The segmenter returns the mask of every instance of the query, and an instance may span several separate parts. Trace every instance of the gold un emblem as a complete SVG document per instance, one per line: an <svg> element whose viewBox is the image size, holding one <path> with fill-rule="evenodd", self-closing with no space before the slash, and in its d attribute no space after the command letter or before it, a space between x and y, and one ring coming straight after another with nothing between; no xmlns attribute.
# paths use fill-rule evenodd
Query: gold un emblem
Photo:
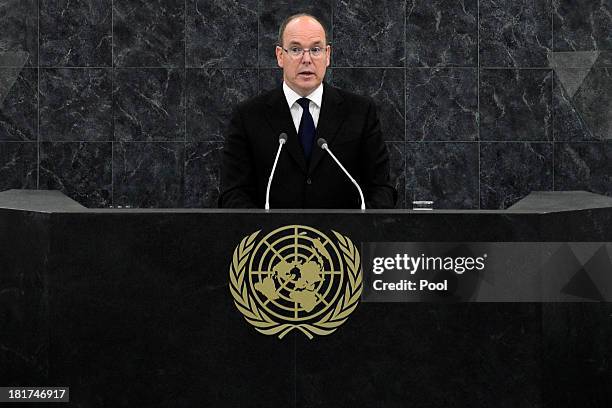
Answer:
<svg viewBox="0 0 612 408"><path fill-rule="evenodd" d="M345 322L358 305L363 286L359 252L349 238L333 230L335 242L323 233L311 227L299 225L289 225L272 231L260 240L256 239L261 230L246 236L235 249L229 271L230 276L229 285L236 307L256 330L267 335L277 335L280 339L296 328L311 339L316 335L329 335Z"/></svg>

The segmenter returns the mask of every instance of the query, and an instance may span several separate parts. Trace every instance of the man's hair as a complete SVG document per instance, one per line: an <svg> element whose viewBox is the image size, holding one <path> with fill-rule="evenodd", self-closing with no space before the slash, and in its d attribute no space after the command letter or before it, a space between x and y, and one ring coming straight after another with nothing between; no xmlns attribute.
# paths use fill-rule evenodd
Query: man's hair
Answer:
<svg viewBox="0 0 612 408"><path fill-rule="evenodd" d="M330 44L327 42L328 38L328 33L327 29L320 19L310 14L306 13L298 13L289 16L282 22L278 34L277 45L282 46L283 44L283 37L286 26L292 21L300 17L309 17L313 19L321 25L324 31L326 44Z"/></svg>

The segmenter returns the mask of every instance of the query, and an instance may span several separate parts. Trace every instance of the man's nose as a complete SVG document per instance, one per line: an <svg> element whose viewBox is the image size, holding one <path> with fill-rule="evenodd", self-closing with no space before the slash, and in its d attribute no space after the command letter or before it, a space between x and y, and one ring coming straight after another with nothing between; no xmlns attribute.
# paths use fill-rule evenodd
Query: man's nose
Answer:
<svg viewBox="0 0 612 408"><path fill-rule="evenodd" d="M306 52L307 51L304 51L302 57L302 63L304 63L308 64L312 63L312 60L310 55L310 51Z"/></svg>

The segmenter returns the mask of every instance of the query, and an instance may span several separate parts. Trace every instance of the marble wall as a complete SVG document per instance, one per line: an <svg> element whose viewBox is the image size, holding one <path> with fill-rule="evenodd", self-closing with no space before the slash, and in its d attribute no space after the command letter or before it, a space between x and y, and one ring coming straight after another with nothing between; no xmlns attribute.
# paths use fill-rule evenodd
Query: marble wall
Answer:
<svg viewBox="0 0 612 408"><path fill-rule="evenodd" d="M530 191L581 189L612 196L612 2L608 0L292 0L0 0L0 190L15 188L59 189L86 206L185 207L211 207L216 205L223 134L232 105L280 83L273 54L277 27L286 14L304 10L317 15L328 25L333 46L332 66L327 77L332 84L372 96L379 104L385 137L392 157L392 174L400 193L400 209L417 199L433 199L437 208L506 208Z"/></svg>

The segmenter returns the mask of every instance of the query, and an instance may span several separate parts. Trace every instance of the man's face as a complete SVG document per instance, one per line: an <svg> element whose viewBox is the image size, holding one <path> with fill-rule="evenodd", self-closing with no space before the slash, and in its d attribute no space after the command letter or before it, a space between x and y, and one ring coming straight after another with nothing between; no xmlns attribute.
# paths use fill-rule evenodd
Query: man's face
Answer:
<svg viewBox="0 0 612 408"><path fill-rule="evenodd" d="M286 27L283 36L283 48L288 49L292 47L298 47L304 49L309 49L313 47L320 47L324 49L323 54L317 58L313 58L309 52L304 52L302 56L298 58L294 58L280 47L276 46L276 56L279 67L283 68L283 77L288 86L301 96L305 96L309 94L320 85L324 78L326 69L330 62L331 47L326 44L325 32L322 26L315 20L304 15L289 22Z"/></svg>

